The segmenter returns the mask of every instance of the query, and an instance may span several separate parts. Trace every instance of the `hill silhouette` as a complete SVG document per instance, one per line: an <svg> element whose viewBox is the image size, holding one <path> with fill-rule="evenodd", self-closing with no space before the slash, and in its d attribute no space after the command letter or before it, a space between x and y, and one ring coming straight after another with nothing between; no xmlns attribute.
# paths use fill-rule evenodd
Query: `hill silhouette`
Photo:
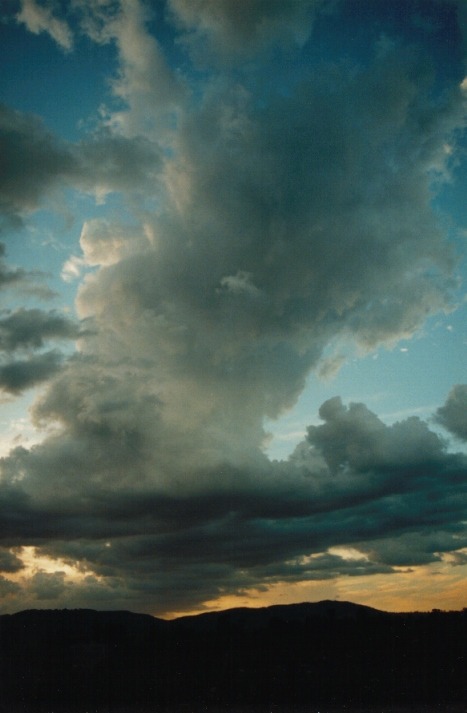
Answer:
<svg viewBox="0 0 467 713"><path fill-rule="evenodd" d="M346 602L327 601L255 609L238 608L168 621L141 614L87 610L31 610L0 617L0 711L27 711L72 710L72 706L94 706L93 710L109 712L123 705L171 706L270 705L293 707L316 705L355 707L374 705L465 704L467 700L467 611L393 614Z"/></svg>

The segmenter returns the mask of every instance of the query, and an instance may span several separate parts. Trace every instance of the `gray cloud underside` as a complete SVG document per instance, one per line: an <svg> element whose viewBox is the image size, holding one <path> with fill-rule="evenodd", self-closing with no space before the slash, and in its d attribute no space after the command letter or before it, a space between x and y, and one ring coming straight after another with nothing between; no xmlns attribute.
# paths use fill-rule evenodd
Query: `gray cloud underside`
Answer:
<svg viewBox="0 0 467 713"><path fill-rule="evenodd" d="M177 492L137 482L107 488L95 470L93 480L82 476L88 466L102 460L102 467L117 471L131 446L131 439L116 453L109 445L109 435L102 431L102 453L96 452L96 428L88 462L77 437L54 436L29 451L17 448L3 464L4 481L0 493L2 545L10 547L25 543L40 545L43 552L81 563L106 579L105 591L114 582L116 602L123 593L144 609L144 595L152 594L151 610L168 611L172 606L183 608L224 593L281 581L317 580L338 576L393 572L395 567L406 567L438 561L443 553L467 547L465 516L467 501L467 457L448 453L442 440L416 417L388 427L360 403L345 407L335 398L322 406L323 425L309 428L309 436L286 463L263 463L263 467L246 471L220 464L216 471L190 474L197 480L197 492ZM351 545L363 553L360 560L346 560L325 550L335 545ZM44 492L41 487L62 453L61 471ZM157 451L154 451L152 468L158 470ZM74 591L86 601L85 589Z"/></svg>
<svg viewBox="0 0 467 713"><path fill-rule="evenodd" d="M83 332L73 320L53 310L47 312L36 308L32 309L21 308L15 311L5 313L8 315L0 319L0 389L11 394L16 395L43 382L47 381L61 369L63 358L62 354L56 349L44 353L35 351L41 349L49 340L66 340L77 339Z"/></svg>
<svg viewBox="0 0 467 713"><path fill-rule="evenodd" d="M11 394L16 395L36 385L48 380L60 370L63 357L57 350L52 350L47 352L39 354L34 354L24 359L17 359L4 362L0 366L0 389Z"/></svg>

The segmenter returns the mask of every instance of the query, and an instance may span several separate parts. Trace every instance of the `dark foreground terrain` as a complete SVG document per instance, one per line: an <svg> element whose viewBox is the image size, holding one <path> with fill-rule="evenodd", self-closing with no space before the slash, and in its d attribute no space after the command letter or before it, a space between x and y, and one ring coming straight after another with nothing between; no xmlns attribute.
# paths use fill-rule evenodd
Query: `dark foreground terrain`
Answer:
<svg viewBox="0 0 467 713"><path fill-rule="evenodd" d="M168 621L128 612L99 612L88 610L30 611L0 616L0 711L120 711L132 710L193 711L200 709L214 711L228 704L235 710L299 711L366 709L375 710L412 706L412 711L467 710L467 611L393 614L343 602L322 602L257 609L237 609Z"/></svg>

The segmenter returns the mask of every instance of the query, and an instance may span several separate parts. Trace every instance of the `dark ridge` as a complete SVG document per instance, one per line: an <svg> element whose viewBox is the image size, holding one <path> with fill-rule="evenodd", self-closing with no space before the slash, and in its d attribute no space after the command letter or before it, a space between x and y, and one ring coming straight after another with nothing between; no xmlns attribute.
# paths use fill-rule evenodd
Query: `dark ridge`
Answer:
<svg viewBox="0 0 467 713"><path fill-rule="evenodd" d="M294 623L305 622L311 617L334 617L338 619L368 616L384 616L386 613L367 606L344 601L325 600L315 603L306 602L286 605L275 605L257 608L243 607L233 608L217 612L208 612L195 615L189 615L177 618L171 622L175 627L195 629L211 629L218 626L220 622L232 625L244 627L263 628L269 625L271 621L277 620Z"/></svg>
<svg viewBox="0 0 467 713"><path fill-rule="evenodd" d="M174 710L179 706L217 710L226 705L244 710L245 706L297 710L318 706L316 710L335 708L358 709L380 706L450 707L467 705L467 611L394 614L347 602L325 601L312 604L279 605L260 609L241 608L186 617L170 621L124 611L64 610L30 610L0 617L0 712L5 713L68 713L90 709L94 712Z"/></svg>

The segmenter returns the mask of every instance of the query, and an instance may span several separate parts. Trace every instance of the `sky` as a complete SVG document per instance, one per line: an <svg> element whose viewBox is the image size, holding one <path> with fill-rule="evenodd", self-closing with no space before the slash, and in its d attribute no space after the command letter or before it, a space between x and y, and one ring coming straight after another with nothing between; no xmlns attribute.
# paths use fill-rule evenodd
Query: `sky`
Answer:
<svg viewBox="0 0 467 713"><path fill-rule="evenodd" d="M467 606L467 263L467 2L456 0L2 0L0 16L0 613L36 608L126 609L167 617L231 607L342 599L391 611L459 609Z"/></svg>

